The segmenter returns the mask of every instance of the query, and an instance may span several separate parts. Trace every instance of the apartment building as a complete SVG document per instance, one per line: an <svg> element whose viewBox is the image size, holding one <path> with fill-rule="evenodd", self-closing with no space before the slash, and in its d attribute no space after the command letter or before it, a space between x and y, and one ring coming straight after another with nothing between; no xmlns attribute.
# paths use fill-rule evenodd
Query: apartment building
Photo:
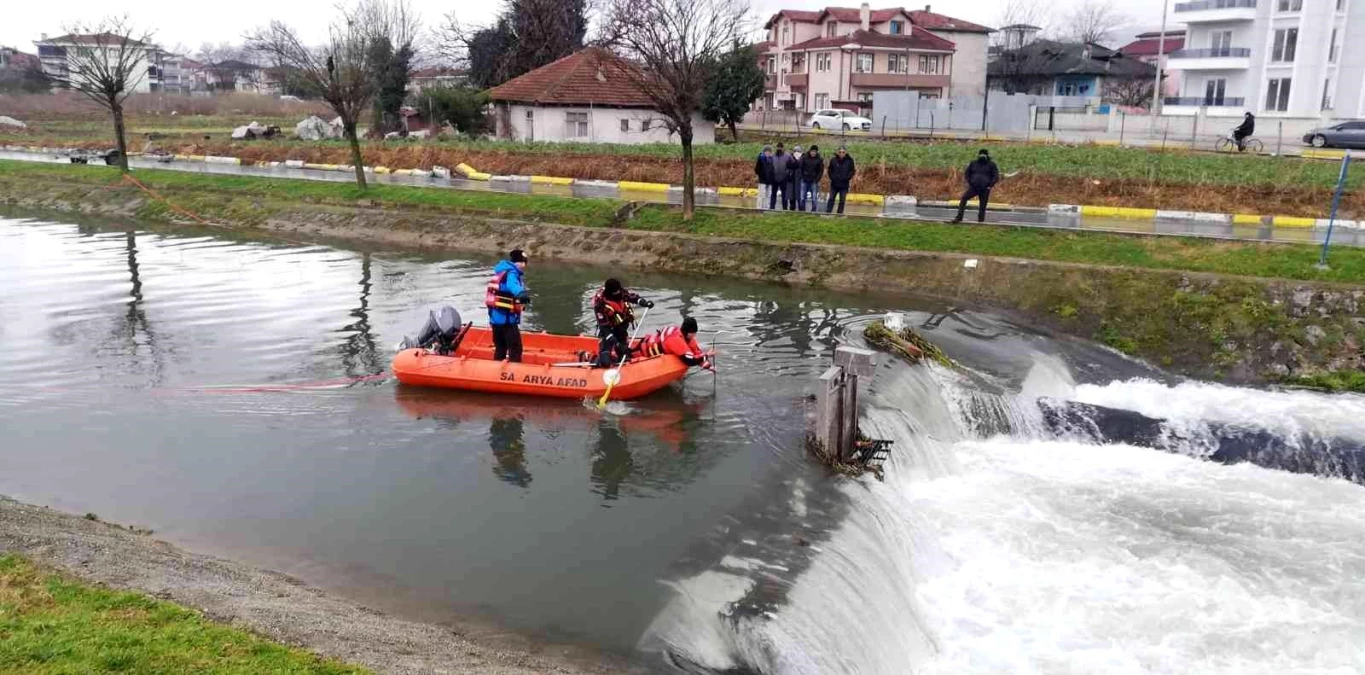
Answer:
<svg viewBox="0 0 1365 675"><path fill-rule="evenodd" d="M985 88L989 28L932 12L929 5L923 11L894 8L873 10L867 2L856 8L829 7L818 11L780 10L765 24L769 39L758 47L767 82L759 108L810 111L831 107L870 108L873 92L880 90L915 91L926 97L947 97L957 95L981 95Z"/></svg>
<svg viewBox="0 0 1365 675"><path fill-rule="evenodd" d="M1171 115L1193 115L1202 109L1209 116L1239 116L1247 110L1260 116L1290 118L1357 118L1365 114L1365 0L1199 0L1174 4L1173 18L1188 25L1184 48L1170 54L1166 67L1181 74L1181 94L1164 98L1164 113Z"/></svg>

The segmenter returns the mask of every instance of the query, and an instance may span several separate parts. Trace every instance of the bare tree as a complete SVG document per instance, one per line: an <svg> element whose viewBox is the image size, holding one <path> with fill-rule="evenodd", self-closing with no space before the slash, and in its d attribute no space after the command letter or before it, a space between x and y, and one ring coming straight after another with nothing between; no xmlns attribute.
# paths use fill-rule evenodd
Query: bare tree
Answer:
<svg viewBox="0 0 1365 675"><path fill-rule="evenodd" d="M70 46L66 46L66 70L54 78L58 83L82 94L110 112L113 119L120 168L126 173L128 169L124 116L124 103L148 74L150 52L157 48L151 42L151 32L137 29L126 16L106 18L95 24L76 23L65 27Z"/></svg>
<svg viewBox="0 0 1365 675"><path fill-rule="evenodd" d="M613 0L606 13L607 33L614 37L615 43L638 67L627 69L628 76L652 103L671 132L677 134L682 145L683 175L683 219L691 220L695 207L695 183L693 154L694 118L704 106L705 88L715 65L747 32L750 17L748 4L742 0Z"/></svg>
<svg viewBox="0 0 1365 675"><path fill-rule="evenodd" d="M358 4L341 10L341 16L329 27L329 41L322 47L311 47L305 44L294 29L277 21L247 37L248 47L269 56L278 67L288 68L295 73L300 88L328 103L340 119L345 137L350 144L357 185L364 190L366 182L357 131L358 121L376 93L375 69L384 65L372 63L372 45L379 40L408 43L416 33L416 18L405 0L359 0Z"/></svg>
<svg viewBox="0 0 1365 675"><path fill-rule="evenodd" d="M1116 7L1113 0L1083 0L1065 18L1065 38L1083 43L1102 43L1108 40L1117 30L1130 22L1130 18Z"/></svg>
<svg viewBox="0 0 1365 675"><path fill-rule="evenodd" d="M484 26L472 25L462 22L457 11L450 12L436 30L434 39L442 56L451 62L467 67L474 82L482 87L494 86L583 49L592 11L600 0L504 0L503 8L493 22Z"/></svg>
<svg viewBox="0 0 1365 675"><path fill-rule="evenodd" d="M998 22L999 27L1015 25L1030 25L1040 28L1042 32L1046 32L1048 28L1047 24L1053 11L1040 0L1006 0Z"/></svg>
<svg viewBox="0 0 1365 675"><path fill-rule="evenodd" d="M1153 93L1154 82L1146 77L1134 77L1130 78L1106 78L1105 100L1124 106L1139 107L1145 108L1151 105Z"/></svg>

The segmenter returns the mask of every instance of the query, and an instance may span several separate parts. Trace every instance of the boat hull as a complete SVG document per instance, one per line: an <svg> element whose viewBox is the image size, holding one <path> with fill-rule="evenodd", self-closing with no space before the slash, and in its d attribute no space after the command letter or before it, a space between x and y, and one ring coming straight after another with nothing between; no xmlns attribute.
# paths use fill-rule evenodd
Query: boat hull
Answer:
<svg viewBox="0 0 1365 675"><path fill-rule="evenodd" d="M445 356L414 348L400 350L393 359L392 370L402 384L484 392L575 399L600 397L607 389L607 370L579 364L581 353L595 354L598 346L596 338L584 336L566 336L543 333L523 333L523 362L492 361L493 347L491 331L484 327L470 327L454 354ZM680 359L670 354L633 359L619 369L619 380L612 390L612 399L631 400L657 391L684 377L688 369Z"/></svg>

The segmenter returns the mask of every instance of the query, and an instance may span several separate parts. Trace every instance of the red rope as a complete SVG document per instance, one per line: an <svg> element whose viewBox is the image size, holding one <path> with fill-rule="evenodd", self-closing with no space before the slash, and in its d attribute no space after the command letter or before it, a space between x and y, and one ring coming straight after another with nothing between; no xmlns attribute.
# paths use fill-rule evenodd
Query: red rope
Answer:
<svg viewBox="0 0 1365 675"><path fill-rule="evenodd" d="M199 223L205 225L210 225L210 223L197 215L185 209L179 207L153 190L143 184L129 174L123 174L122 178L119 182L106 187L106 189L110 189L122 183L130 183L145 192L153 198L166 204L170 209Z"/></svg>

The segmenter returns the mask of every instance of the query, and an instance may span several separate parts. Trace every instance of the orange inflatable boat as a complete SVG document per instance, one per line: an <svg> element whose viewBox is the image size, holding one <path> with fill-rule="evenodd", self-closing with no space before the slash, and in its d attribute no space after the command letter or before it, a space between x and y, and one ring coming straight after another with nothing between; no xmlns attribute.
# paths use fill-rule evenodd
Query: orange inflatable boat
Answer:
<svg viewBox="0 0 1365 675"><path fill-rule="evenodd" d="M567 336L544 333L522 333L523 361L519 363L492 360L494 348L491 331L486 327L468 326L451 355L438 355L426 349L411 347L400 350L393 359L391 369L402 384L488 392L578 399L602 396L607 387L606 376L613 370L596 368L581 363L581 353L597 354L598 339L587 336ZM619 380L612 390L612 400L632 400L652 393L687 375L688 367L676 356L665 354L660 356L632 359L619 369Z"/></svg>

